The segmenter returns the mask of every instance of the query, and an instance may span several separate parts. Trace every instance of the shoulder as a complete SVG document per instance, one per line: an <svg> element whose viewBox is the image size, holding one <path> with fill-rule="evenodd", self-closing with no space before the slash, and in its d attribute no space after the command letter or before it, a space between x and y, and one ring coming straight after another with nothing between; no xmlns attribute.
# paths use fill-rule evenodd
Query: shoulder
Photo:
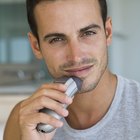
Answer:
<svg viewBox="0 0 140 140"><path fill-rule="evenodd" d="M120 83L122 88L123 86L123 90L128 92L131 93L129 92L135 93L139 93L140 95L140 83L134 80L125 78L121 76L117 76L118 78L119 85Z"/></svg>
<svg viewBox="0 0 140 140"><path fill-rule="evenodd" d="M121 101L120 103L126 107L129 108L133 108L135 110L136 108L140 110L140 83L134 80L128 79L121 76L118 76L118 89Z"/></svg>
<svg viewBox="0 0 140 140"><path fill-rule="evenodd" d="M20 106L21 102L19 103L15 106L11 112L6 124L6 126L4 132L4 139L6 140L10 140L11 138L11 137L15 139L13 140L19 140L20 138L19 125L18 121L19 115Z"/></svg>
<svg viewBox="0 0 140 140"><path fill-rule="evenodd" d="M140 110L140 83L134 80L129 79L119 76L118 77L118 82L120 91L119 89L120 92L121 90L121 100L120 104L124 107L121 108L126 108L127 110L131 110L131 112L139 112Z"/></svg>

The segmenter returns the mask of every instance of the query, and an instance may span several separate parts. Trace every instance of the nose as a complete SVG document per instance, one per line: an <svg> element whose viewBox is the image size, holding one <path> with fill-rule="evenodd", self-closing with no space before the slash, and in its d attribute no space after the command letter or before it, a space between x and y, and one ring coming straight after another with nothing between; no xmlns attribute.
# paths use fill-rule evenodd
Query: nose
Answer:
<svg viewBox="0 0 140 140"><path fill-rule="evenodd" d="M67 58L69 61L80 62L80 61L82 58L83 56L84 58L84 52L85 54L84 47L82 44L83 43L81 43L77 40L71 40L73 41L69 41L67 48Z"/></svg>

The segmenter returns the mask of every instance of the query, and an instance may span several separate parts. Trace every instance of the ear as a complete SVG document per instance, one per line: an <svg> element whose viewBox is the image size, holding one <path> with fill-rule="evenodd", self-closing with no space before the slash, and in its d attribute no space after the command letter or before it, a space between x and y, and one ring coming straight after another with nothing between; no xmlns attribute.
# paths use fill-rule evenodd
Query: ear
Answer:
<svg viewBox="0 0 140 140"><path fill-rule="evenodd" d="M108 17L106 21L105 28L107 41L107 46L109 46L111 44L112 40L112 21L110 17Z"/></svg>
<svg viewBox="0 0 140 140"><path fill-rule="evenodd" d="M36 57L36 58L41 59L43 58L42 54L41 49L39 46L39 43L36 37L30 32L29 31L28 36L30 43L30 45L32 49L34 54Z"/></svg>

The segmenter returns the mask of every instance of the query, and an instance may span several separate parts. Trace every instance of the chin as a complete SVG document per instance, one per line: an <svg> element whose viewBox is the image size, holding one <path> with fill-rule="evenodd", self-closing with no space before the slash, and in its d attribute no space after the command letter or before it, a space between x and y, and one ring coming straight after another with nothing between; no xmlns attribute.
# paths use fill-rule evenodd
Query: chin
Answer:
<svg viewBox="0 0 140 140"><path fill-rule="evenodd" d="M82 87L79 93L85 93L93 91L97 86L99 82L99 80L94 80L93 82L93 78L91 81L87 81L86 79L84 80L83 81Z"/></svg>

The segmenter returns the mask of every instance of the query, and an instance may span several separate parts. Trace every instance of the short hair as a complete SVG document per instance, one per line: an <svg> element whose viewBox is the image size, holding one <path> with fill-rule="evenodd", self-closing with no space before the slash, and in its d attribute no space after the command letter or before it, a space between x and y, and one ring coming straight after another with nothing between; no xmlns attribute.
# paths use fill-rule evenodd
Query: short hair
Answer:
<svg viewBox="0 0 140 140"><path fill-rule="evenodd" d="M34 14L34 10L38 3L39 4L41 2L47 1L49 2L58 1L56 0L26 0L27 15L28 23L32 32L39 41L38 31L36 22ZM99 2L101 14L104 26L105 26L105 24L107 17L107 4L106 0L98 0Z"/></svg>

